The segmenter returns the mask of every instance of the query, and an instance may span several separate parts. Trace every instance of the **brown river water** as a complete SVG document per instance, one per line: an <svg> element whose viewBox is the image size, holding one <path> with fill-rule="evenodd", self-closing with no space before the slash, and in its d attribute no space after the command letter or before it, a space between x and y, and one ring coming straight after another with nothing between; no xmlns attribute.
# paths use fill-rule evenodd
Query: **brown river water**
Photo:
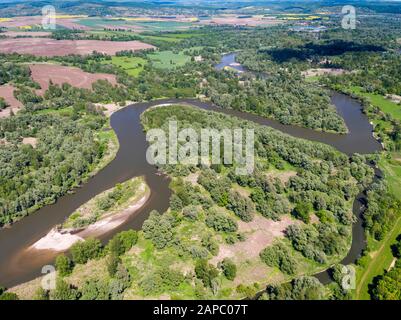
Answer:
<svg viewBox="0 0 401 320"><path fill-rule="evenodd" d="M80 206L101 192L129 179L136 176L144 176L151 191L151 196L144 206L120 226L100 237L103 242L107 241L115 234L123 230L132 229L140 229L151 210L165 211L168 207L171 192L168 186L170 181L168 177L157 174L157 169L146 162L146 152L148 144L140 122L140 115L150 107L161 104L189 104L205 110L220 112L271 127L296 137L322 142L330 145L347 154L357 153L366 154L381 150L381 145L372 135L372 127L367 118L361 111L361 105L355 100L343 94L333 93L332 102L336 107L338 112L344 119L349 130L348 134L340 135L315 131L295 126L281 124L276 121L234 110L222 109L211 104L190 99L168 99L139 103L128 106L114 113L111 117L111 125L119 139L120 147L115 159L106 167L79 188L75 189L73 193L63 196L54 204L46 206L19 221L10 227L0 230L0 285L10 287L31 280L41 275L42 266L54 263L57 252L46 250L38 250L30 249L31 245L43 237L55 226L61 223ZM353 227L353 240L351 250L343 262L348 263L354 262L361 253L365 246L365 241L362 223L360 216L364 209L364 194L360 193L354 203L354 214L359 218ZM326 271L325 272L316 276L324 283L330 281Z"/></svg>

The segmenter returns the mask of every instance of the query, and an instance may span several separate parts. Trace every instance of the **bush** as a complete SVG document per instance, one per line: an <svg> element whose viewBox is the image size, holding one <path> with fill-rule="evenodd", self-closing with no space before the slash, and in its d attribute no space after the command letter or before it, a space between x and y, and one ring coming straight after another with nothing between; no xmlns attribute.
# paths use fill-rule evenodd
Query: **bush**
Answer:
<svg viewBox="0 0 401 320"><path fill-rule="evenodd" d="M254 210L253 204L251 200L240 195L238 192L234 191L235 192L230 192L228 198L228 202L226 206L229 210L233 211L239 218L245 222L249 222L253 220Z"/></svg>
<svg viewBox="0 0 401 320"><path fill-rule="evenodd" d="M125 249L123 245L123 243L119 235L120 234L117 234L110 240L107 246L108 251L111 255L118 256L122 255L125 251Z"/></svg>
<svg viewBox="0 0 401 320"><path fill-rule="evenodd" d="M112 277L116 274L118 266L121 262L121 261L120 257L114 254L111 254L107 259L106 265L107 263L107 269L110 276Z"/></svg>
<svg viewBox="0 0 401 320"><path fill-rule="evenodd" d="M89 239L75 243L71 248L72 257L75 264L76 263L85 264L88 260L93 259L95 259L100 257L102 253L102 248L103 248L101 243L98 239L90 238Z"/></svg>
<svg viewBox="0 0 401 320"><path fill-rule="evenodd" d="M293 211L293 215L297 218L301 220L306 223L309 223L310 221L310 213L312 210L312 205L309 203L298 203L294 209Z"/></svg>
<svg viewBox="0 0 401 320"><path fill-rule="evenodd" d="M131 285L131 278L128 272L128 271L122 263L120 263L117 268L117 270L115 274L115 278L111 281L109 289L110 298L114 300L118 300L122 299L124 291Z"/></svg>
<svg viewBox="0 0 401 320"><path fill-rule="evenodd" d="M237 231L238 227L236 221L227 215L225 214L212 212L208 214L208 215L205 222L208 227L212 228L216 231L230 232L234 232Z"/></svg>
<svg viewBox="0 0 401 320"><path fill-rule="evenodd" d="M262 261L269 266L274 267L278 267L282 272L287 274L292 275L296 273L297 265L296 260L292 257L291 252L285 245L279 243L272 246L268 247L261 251L260 256Z"/></svg>
<svg viewBox="0 0 401 320"><path fill-rule="evenodd" d="M157 211L153 210L150 214L148 219L144 223L142 229L144 233L144 237L151 240L156 247L156 248L161 249L165 247L172 242L173 238L173 233L172 231L173 227L170 220L168 215L166 214L162 216Z"/></svg>
<svg viewBox="0 0 401 320"><path fill-rule="evenodd" d="M212 280L218 276L218 270L212 265L207 263L207 261L203 259L196 261L195 268L195 274L198 279L202 280L204 286L209 287L211 288L213 283Z"/></svg>
<svg viewBox="0 0 401 320"><path fill-rule="evenodd" d="M188 206L183 209L183 216L188 219L192 221L193 221L197 220L198 216L198 210L196 206Z"/></svg>
<svg viewBox="0 0 401 320"><path fill-rule="evenodd" d="M39 287L36 291L33 298L35 300L50 300L49 291L44 289L41 287Z"/></svg>
<svg viewBox="0 0 401 320"><path fill-rule="evenodd" d="M220 266L223 271L223 273L228 280L234 280L236 276L237 270L237 268L233 261L227 258L225 258L220 264Z"/></svg>
<svg viewBox="0 0 401 320"><path fill-rule="evenodd" d="M108 283L98 279L90 279L85 282L81 289L82 295L80 298L82 300L109 300L109 288Z"/></svg>
<svg viewBox="0 0 401 320"><path fill-rule="evenodd" d="M58 255L55 262L56 269L58 273L61 277L67 276L67 275L71 274L71 273L73 269L73 264L71 260L66 256L63 254L59 255Z"/></svg>
<svg viewBox="0 0 401 320"><path fill-rule="evenodd" d="M303 276L304 277L297 278L293 280L289 283L285 283L277 285L269 285L266 290L265 298L269 300L319 300L323 299L325 292L325 288L315 277L311 277Z"/></svg>
<svg viewBox="0 0 401 320"><path fill-rule="evenodd" d="M254 298L259 289L259 287L257 283L253 284L255 285L251 285L247 286L243 284L239 284L236 289L236 291L244 296L245 298L252 299Z"/></svg>
<svg viewBox="0 0 401 320"><path fill-rule="evenodd" d="M109 253L119 256L131 249L137 242L138 240L138 234L139 233L134 230L130 230L126 231L123 231L119 233L118 233L111 239L107 245L107 249Z"/></svg>
<svg viewBox="0 0 401 320"><path fill-rule="evenodd" d="M53 300L77 300L79 297L79 293L77 289L69 284L61 278L58 278L56 282L56 286L55 291L51 292L51 296Z"/></svg>
<svg viewBox="0 0 401 320"><path fill-rule="evenodd" d="M17 294L10 292L5 292L0 295L0 300L19 300L19 298Z"/></svg>
<svg viewBox="0 0 401 320"><path fill-rule="evenodd" d="M175 194L172 194L170 198L170 208L175 211L181 211L183 207L183 203L181 199Z"/></svg>
<svg viewBox="0 0 401 320"><path fill-rule="evenodd" d="M129 230L127 231L123 231L118 234L123 246L124 252L126 252L132 248L137 242L138 238L138 234L137 231L133 230Z"/></svg>

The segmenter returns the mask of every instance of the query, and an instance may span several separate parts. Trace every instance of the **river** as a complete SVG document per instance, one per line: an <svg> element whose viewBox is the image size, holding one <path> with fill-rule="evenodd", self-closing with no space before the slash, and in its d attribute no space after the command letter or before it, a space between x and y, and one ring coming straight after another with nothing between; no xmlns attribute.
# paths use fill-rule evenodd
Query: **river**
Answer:
<svg viewBox="0 0 401 320"><path fill-rule="evenodd" d="M157 169L146 162L146 150L148 146L140 121L140 115L147 109L158 104L189 104L205 110L220 112L255 122L259 124L269 126L296 137L325 143L333 146L344 153L351 154L355 152L363 154L381 150L381 145L372 135L372 127L367 118L361 111L361 105L355 100L343 94L333 93L332 102L345 121L349 130L349 134L341 135L319 132L295 126L281 124L276 121L258 116L238 111L220 108L211 104L191 99L167 99L133 104L117 111L111 117L111 125L118 137L120 148L115 158L110 164L72 193L62 197L54 204L46 206L17 222L9 228L0 229L0 284L9 287L31 280L40 275L42 267L47 264L52 264L57 253L49 250L34 250L29 247L44 236L56 225L61 223L80 206L99 193L135 176L144 176L151 190L151 196L145 205L134 215L119 227L100 237L104 243L116 233L128 229L139 229L151 210L165 211L168 207L171 192L168 187L170 181L168 177L157 174ZM365 246L365 240L360 217L353 227L353 238L352 247L346 259L347 263L352 262L358 257ZM354 213L358 218L362 213L363 194L360 194L354 202ZM323 282L328 282L328 275L323 273L317 276Z"/></svg>

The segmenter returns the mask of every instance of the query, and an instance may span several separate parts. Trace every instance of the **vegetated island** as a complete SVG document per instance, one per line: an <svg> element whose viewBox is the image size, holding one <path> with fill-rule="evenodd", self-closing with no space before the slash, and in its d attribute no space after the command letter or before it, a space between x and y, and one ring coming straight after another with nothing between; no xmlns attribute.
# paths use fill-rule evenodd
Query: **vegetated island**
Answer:
<svg viewBox="0 0 401 320"><path fill-rule="evenodd" d="M99 194L81 206L66 219L64 223L54 228L45 236L31 246L32 249L41 250L45 250L64 251L68 249L75 243L89 237L97 237L119 226L146 203L150 195L150 190L145 182L143 177L135 177L125 182L119 184Z"/></svg>

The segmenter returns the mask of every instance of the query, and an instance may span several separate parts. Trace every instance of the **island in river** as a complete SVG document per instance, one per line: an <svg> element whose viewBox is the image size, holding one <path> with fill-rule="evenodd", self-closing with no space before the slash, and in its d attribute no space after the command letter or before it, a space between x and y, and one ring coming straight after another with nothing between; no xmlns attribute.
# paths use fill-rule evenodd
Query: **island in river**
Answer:
<svg viewBox="0 0 401 320"><path fill-rule="evenodd" d="M103 192L99 194L81 206L73 213L68 217L64 223L55 227L45 236L36 242L31 247L32 250L50 250L59 252L68 250L74 243L78 242L90 237L98 237L106 233L111 231L122 224L132 215L144 205L149 198L150 194L150 190L142 177L135 177Z"/></svg>

